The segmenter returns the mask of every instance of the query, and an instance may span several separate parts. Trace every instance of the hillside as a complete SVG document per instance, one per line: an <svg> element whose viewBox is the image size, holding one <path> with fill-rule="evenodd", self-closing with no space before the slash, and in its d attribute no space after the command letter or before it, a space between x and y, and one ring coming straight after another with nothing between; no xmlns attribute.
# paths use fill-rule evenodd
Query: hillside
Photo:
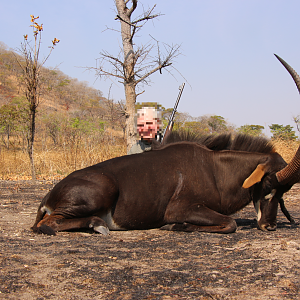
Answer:
<svg viewBox="0 0 300 300"><path fill-rule="evenodd" d="M85 167L107 159L125 154L124 131L124 117L122 105L102 96L102 92L91 87L86 83L70 77L59 70L42 68L40 79L41 85L39 103L37 110L35 132L34 153L35 167L38 178L51 177L56 178L67 174L79 168ZM11 178L12 175L25 179L29 178L30 168L27 148L29 137L29 104L25 96L25 91L21 69L16 59L23 60L19 55L7 49L4 44L0 42L0 171L0 178Z"/></svg>
<svg viewBox="0 0 300 300"><path fill-rule="evenodd" d="M66 111L73 112L82 110L83 108L93 104L93 102L97 102L98 106L102 112L103 117L105 113L105 103L107 100L102 96L102 92L91 87L90 88L86 82L80 82L76 79L70 77L59 70L53 69L42 68L42 86L40 102L40 106L47 111ZM15 52L8 50L6 46L2 43L0 43L0 106L10 103L13 98L17 97L24 96L24 89L22 86L22 74L16 60L16 56L20 61L23 58Z"/></svg>
<svg viewBox="0 0 300 300"><path fill-rule="evenodd" d="M40 80L41 84L40 95L38 108L36 132L36 140L51 138L54 144L65 143L80 136L81 138L86 134L88 139L95 135L102 136L108 133L117 137L123 137L124 133L124 116L121 105L103 97L102 92L94 88L88 86L87 82L81 82L74 78L72 78L57 69L50 69L42 67ZM22 57L18 54L10 50L2 43L0 43L0 133L2 136L2 141L8 149L10 143L24 144L26 127L28 114L24 113L28 108L28 103L25 97L25 88L23 82L22 71L16 60L22 61ZM5 135L8 139L5 143ZM10 138L14 135L14 139Z"/></svg>

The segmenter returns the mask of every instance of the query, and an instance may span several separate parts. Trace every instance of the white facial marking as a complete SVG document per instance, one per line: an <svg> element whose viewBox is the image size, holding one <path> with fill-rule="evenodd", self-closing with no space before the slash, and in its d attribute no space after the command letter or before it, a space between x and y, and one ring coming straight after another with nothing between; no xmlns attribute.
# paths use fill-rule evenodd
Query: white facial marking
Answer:
<svg viewBox="0 0 300 300"><path fill-rule="evenodd" d="M43 213L46 212L49 216L52 212L48 207L44 206L41 208L41 212Z"/></svg>
<svg viewBox="0 0 300 300"><path fill-rule="evenodd" d="M261 217L260 201L261 200L258 200L255 204L255 209L257 213L257 221L260 221Z"/></svg>
<svg viewBox="0 0 300 300"><path fill-rule="evenodd" d="M265 198L267 200L271 200L274 196L276 193L276 189L273 189L270 194L266 195Z"/></svg>

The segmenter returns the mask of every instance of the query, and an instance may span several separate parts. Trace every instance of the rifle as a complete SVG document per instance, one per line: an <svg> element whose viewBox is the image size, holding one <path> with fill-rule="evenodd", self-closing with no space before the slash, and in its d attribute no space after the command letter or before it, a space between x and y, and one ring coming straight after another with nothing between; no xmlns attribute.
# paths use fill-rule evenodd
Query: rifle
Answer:
<svg viewBox="0 0 300 300"><path fill-rule="evenodd" d="M163 136L161 142L163 145L163 142L167 136L171 133L173 127L175 114L177 110L178 105L183 91L185 84L184 82L179 88L179 93L175 104L172 112L170 116L168 124L164 131Z"/></svg>

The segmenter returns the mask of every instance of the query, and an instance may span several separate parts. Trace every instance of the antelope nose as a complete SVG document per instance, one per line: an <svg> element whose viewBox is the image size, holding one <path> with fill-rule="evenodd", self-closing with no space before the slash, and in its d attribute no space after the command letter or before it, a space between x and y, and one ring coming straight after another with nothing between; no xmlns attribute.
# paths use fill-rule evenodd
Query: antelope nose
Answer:
<svg viewBox="0 0 300 300"><path fill-rule="evenodd" d="M269 231L275 231L277 227L277 225L270 225L272 224L268 225L267 224L266 229Z"/></svg>

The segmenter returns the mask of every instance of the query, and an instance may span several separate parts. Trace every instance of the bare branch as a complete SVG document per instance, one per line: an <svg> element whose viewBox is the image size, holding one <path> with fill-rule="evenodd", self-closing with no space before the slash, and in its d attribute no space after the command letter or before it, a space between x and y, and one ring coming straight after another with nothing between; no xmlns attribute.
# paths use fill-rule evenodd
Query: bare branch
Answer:
<svg viewBox="0 0 300 300"><path fill-rule="evenodd" d="M117 15L115 19L115 20L119 20L118 19L123 22L131 26L133 26L133 24L132 23L125 20L119 15Z"/></svg>
<svg viewBox="0 0 300 300"><path fill-rule="evenodd" d="M128 10L126 14L129 18L130 18L134 10L136 9L137 5L137 0L131 0L132 2L132 7L129 9ZM126 4L125 5L129 2L128 1L124 3Z"/></svg>
<svg viewBox="0 0 300 300"><path fill-rule="evenodd" d="M159 43L157 41L158 54L151 64L149 60L150 54L154 46L150 44L143 46L139 48L134 51L133 60L134 69L129 72L128 67L125 63L126 61L126 57L124 63L120 57L115 57L105 52L101 52L100 67L91 69L97 70L97 76L112 76L121 79L125 82L131 82L133 79L134 85L136 85L143 81L143 82L147 84L146 80L149 76L157 71L162 71L162 69L166 68L172 65L172 61L180 54L179 50L181 45L175 45L171 46L163 44L166 50L167 50L167 54L164 56L162 55L159 47ZM112 70L110 71L104 68L103 66L105 62L110 64L112 66Z"/></svg>
<svg viewBox="0 0 300 300"><path fill-rule="evenodd" d="M141 17L138 19L132 22L132 25L134 25L140 22L147 21L153 19L162 15L161 13L152 15L151 14L155 8L156 7L156 3L152 8L153 9L150 9L144 13L143 17ZM144 25L140 25L140 27L142 26Z"/></svg>
<svg viewBox="0 0 300 300"><path fill-rule="evenodd" d="M132 24L132 23L125 20L119 15L117 15L115 19L116 20L118 19L123 22L127 24L132 27L133 27L133 28L129 41L132 45L133 36L135 35L136 30L136 26Z"/></svg>
<svg viewBox="0 0 300 300"><path fill-rule="evenodd" d="M140 25L137 25L138 23L147 21L155 18L161 16L161 14L155 14L151 15L156 6L155 4L153 7L144 13L142 17L140 17L136 20L132 22L125 20L118 14L115 19L115 20L119 20L131 26L132 30L131 36L129 40L131 44L135 33L136 33L138 28L140 28L144 26L144 24ZM130 16L126 15L128 17L130 21ZM128 2L127 0L126 5Z"/></svg>
<svg viewBox="0 0 300 300"><path fill-rule="evenodd" d="M107 76L111 76L124 80L124 77L118 75L105 70L101 68L100 68L95 71L97 71L97 75L98 77ZM90 68L93 69L95 68Z"/></svg>
<svg viewBox="0 0 300 300"><path fill-rule="evenodd" d="M300 132L300 116L296 116L298 117L293 117L293 119L296 125L298 132Z"/></svg>
<svg viewBox="0 0 300 300"><path fill-rule="evenodd" d="M137 97L145 92L145 90L144 90L141 92L136 94L136 98Z"/></svg>
<svg viewBox="0 0 300 300"><path fill-rule="evenodd" d="M123 63L119 59L112 56L108 54L102 53L102 60L104 60L106 61L113 66L114 72L114 77L117 77L125 80L126 76L125 69L126 68ZM110 72L105 72L101 66L102 72L107 73L112 73Z"/></svg>
<svg viewBox="0 0 300 300"><path fill-rule="evenodd" d="M180 55L179 48L180 50L180 45L171 46L165 45L165 49L168 46L170 48L165 58L162 59L161 54L159 49L158 52L158 57L156 61L155 62L159 65L144 75L138 80L136 80L136 85L142 81L143 81L152 74L159 70L160 70L161 73L161 70L168 67L172 65L172 63L173 59Z"/></svg>
<svg viewBox="0 0 300 300"><path fill-rule="evenodd" d="M118 58L114 57L106 52L102 52L101 55L105 58L109 60L115 61L115 62L119 64L124 68L124 63Z"/></svg>
<svg viewBox="0 0 300 300"><path fill-rule="evenodd" d="M159 66L149 72L142 77L138 80L135 82L135 86L136 85L147 78L148 77L152 74L159 70L163 68L160 64ZM171 63L168 64L163 67L167 67L171 65Z"/></svg>
<svg viewBox="0 0 300 300"><path fill-rule="evenodd" d="M110 28L106 26L106 30L105 28L101 33L102 33L108 30L115 31L119 33L122 31L112 28ZM116 17L116 19L117 19L117 18Z"/></svg>

